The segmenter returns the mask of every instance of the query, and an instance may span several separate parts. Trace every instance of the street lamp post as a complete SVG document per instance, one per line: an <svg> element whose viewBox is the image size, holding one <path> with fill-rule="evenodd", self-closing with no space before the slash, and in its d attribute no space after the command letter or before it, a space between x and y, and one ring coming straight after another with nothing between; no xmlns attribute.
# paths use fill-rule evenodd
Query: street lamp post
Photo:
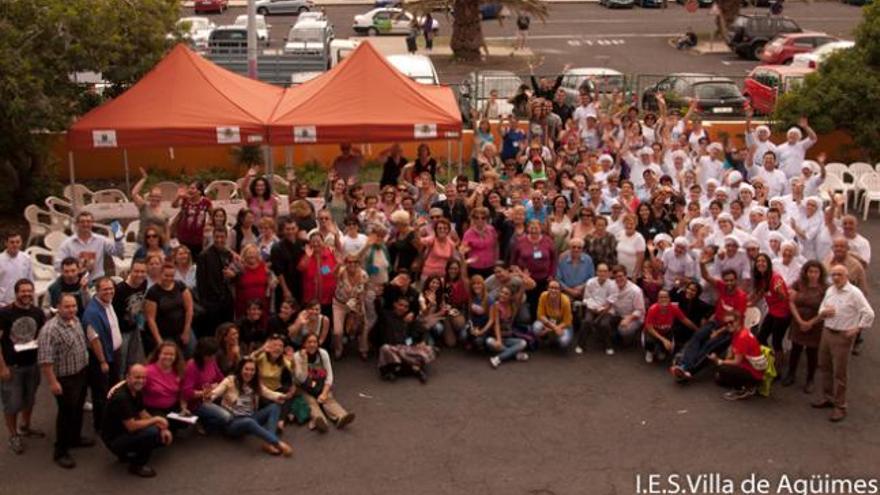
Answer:
<svg viewBox="0 0 880 495"><path fill-rule="evenodd" d="M247 47L248 77L252 79L258 79L258 63L257 59L258 49L258 45L256 23L256 13L255 0L248 0L247 7L247 29L248 33L247 42Z"/></svg>

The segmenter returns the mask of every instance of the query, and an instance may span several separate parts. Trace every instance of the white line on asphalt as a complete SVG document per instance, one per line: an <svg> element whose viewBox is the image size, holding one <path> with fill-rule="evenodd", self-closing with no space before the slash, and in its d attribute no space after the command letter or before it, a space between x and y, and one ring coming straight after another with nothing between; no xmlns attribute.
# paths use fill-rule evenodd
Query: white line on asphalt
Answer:
<svg viewBox="0 0 880 495"><path fill-rule="evenodd" d="M541 24L657 24L657 19L566 19L562 20L547 20ZM799 17L795 19L799 22L821 21L825 22L834 21L854 21L858 18L848 17Z"/></svg>
<svg viewBox="0 0 880 495"><path fill-rule="evenodd" d="M601 39L606 39L610 37L619 38L667 38L681 35L681 33L614 33L591 35L578 34L564 34L542 35L530 35L528 40L544 40L582 38L586 42L586 38ZM485 40L512 40L517 38L511 36L498 36L494 37L486 37Z"/></svg>

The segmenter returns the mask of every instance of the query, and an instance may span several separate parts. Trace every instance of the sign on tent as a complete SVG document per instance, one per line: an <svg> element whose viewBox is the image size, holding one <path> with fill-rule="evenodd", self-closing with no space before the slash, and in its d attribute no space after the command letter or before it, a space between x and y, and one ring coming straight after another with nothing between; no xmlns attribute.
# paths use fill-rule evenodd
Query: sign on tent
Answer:
<svg viewBox="0 0 880 495"><path fill-rule="evenodd" d="M317 140L317 134L315 126L296 126L293 128L294 140L295 143L315 143Z"/></svg>
<svg viewBox="0 0 880 495"><path fill-rule="evenodd" d="M414 124L414 137L417 139L422 139L437 138L437 124L428 124Z"/></svg>
<svg viewBox="0 0 880 495"><path fill-rule="evenodd" d="M216 127L217 135L217 140L219 144L231 144L240 143L241 139L240 134L240 128L236 126L230 126L226 127Z"/></svg>
<svg viewBox="0 0 880 495"><path fill-rule="evenodd" d="M93 143L94 147L98 148L113 147L117 147L117 139L115 130L96 130L92 131Z"/></svg>

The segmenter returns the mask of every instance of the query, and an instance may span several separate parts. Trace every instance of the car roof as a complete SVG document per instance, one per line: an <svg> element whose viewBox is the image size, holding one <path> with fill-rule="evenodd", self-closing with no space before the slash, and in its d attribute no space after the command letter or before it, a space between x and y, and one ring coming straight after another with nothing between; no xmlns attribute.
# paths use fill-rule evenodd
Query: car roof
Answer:
<svg viewBox="0 0 880 495"><path fill-rule="evenodd" d="M815 71L815 69L803 67L795 67L788 65L771 65L760 65L754 68L753 71L762 70L771 70L776 72L783 76L800 76L808 74Z"/></svg>
<svg viewBox="0 0 880 495"><path fill-rule="evenodd" d="M761 18L778 19L782 19L791 21L795 21L792 18L784 16L773 16L766 14L738 14L737 18L738 17L742 18L755 19Z"/></svg>
<svg viewBox="0 0 880 495"><path fill-rule="evenodd" d="M386 56L387 60L392 63L395 67L406 66L410 68L416 68L425 69L434 68L430 58L424 55L398 54Z"/></svg>
<svg viewBox="0 0 880 495"><path fill-rule="evenodd" d="M577 68L570 69L564 74L571 75L600 75L604 76L613 75L623 75L622 73L616 70L608 68L594 67L581 67Z"/></svg>
<svg viewBox="0 0 880 495"><path fill-rule="evenodd" d="M324 28L328 26L328 21L323 19L311 19L307 18L299 20L295 23L293 27L318 28Z"/></svg>
<svg viewBox="0 0 880 495"><path fill-rule="evenodd" d="M210 22L210 19L208 17L200 16L188 16L186 17L182 17L178 19L177 23L186 22L199 21Z"/></svg>
<svg viewBox="0 0 880 495"><path fill-rule="evenodd" d="M238 25L222 25L217 27L216 26L215 31L236 30L242 30L246 31L246 28L242 26Z"/></svg>

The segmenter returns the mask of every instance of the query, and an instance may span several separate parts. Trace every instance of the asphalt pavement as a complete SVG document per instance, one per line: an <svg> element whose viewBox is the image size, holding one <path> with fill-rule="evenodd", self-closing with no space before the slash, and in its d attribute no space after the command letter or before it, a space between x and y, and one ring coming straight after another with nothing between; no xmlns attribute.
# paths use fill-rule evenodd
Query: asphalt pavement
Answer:
<svg viewBox="0 0 880 495"><path fill-rule="evenodd" d="M814 410L800 387L774 387L771 397L728 403L706 373L688 387L676 385L660 364L648 365L633 348L609 357L594 346L582 356L546 351L535 352L529 362L505 364L493 371L485 356L444 349L430 369L426 386L411 378L391 383L380 381L373 361L364 363L352 356L335 365L336 393L340 403L358 415L348 431L332 431L324 436L291 426L284 436L296 449L292 459L272 458L260 452L257 442L191 435L156 453L153 463L160 476L151 480L133 479L103 446L73 452L79 466L73 471L62 470L51 462L51 439L26 441L27 453L17 457L0 446L0 493L12 495L155 495L306 493L311 495L470 494L506 495L635 494L637 474L645 485L648 475L721 473L738 481L753 474L775 482L783 475L805 477L828 474L839 478L879 477L880 374L880 339L873 330L868 333L862 354L851 361L848 419L836 425L827 421L828 410ZM52 434L55 408L45 384L40 390L34 425ZM865 223L863 233L869 240L880 234L880 219ZM870 300L879 308L878 283L872 281ZM698 490L690 493L719 495L722 491ZM880 265L875 252L871 272Z"/></svg>
<svg viewBox="0 0 880 495"><path fill-rule="evenodd" d="M536 71L542 73L557 73L567 62L579 67L609 67L628 74L663 74L686 71L731 76L745 76L758 62L743 60L730 53L701 55L675 50L668 41L682 34L691 26L697 33L711 33L714 29L714 21L709 9L700 9L692 15L676 2L670 2L668 9L608 9L595 3L550 3L549 17L543 22L533 21L528 44L535 54ZM822 31L852 40L852 32L862 15L859 8L832 1L806 3L790 1L786 3L784 14L794 19L806 30ZM354 15L368 11L370 6L325 6L327 14L340 38L355 36L351 26ZM483 31L489 43L512 43L515 35L515 24L509 21L501 24L496 20L483 21ZM287 32L296 20L296 16L270 16L267 20L272 27L270 49L280 49ZM244 8L230 8L226 13L209 15L217 25L232 23L235 17L246 12ZM450 35L452 19L442 13L434 13L440 24L440 37ZM461 81L461 73L441 71L440 76L442 83L455 83ZM749 8L743 12L766 13L766 8ZM492 65L507 62L489 60L485 68L496 68ZM183 15L191 15L191 9L184 9Z"/></svg>

